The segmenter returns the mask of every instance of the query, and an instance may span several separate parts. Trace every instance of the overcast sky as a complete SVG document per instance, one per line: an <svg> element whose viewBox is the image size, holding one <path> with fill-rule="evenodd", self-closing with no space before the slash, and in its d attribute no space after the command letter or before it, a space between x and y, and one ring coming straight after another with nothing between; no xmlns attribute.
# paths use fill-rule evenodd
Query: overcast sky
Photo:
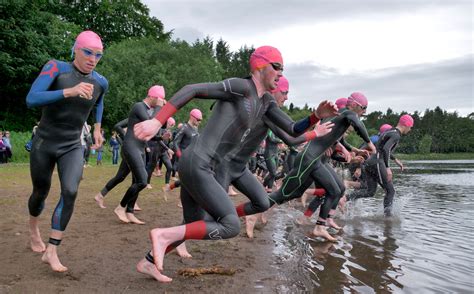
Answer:
<svg viewBox="0 0 474 294"><path fill-rule="evenodd" d="M289 101L299 106L308 105L313 106L323 99L335 99L348 96L353 91L363 92L369 99L368 112L379 110L385 112L388 106L395 111L422 112L427 108L433 109L437 106L449 111L455 111L464 116L474 111L473 1L469 0L329 0L274 1L270 0L144 0L151 14L162 21L167 31L174 30L173 37L191 42L209 36L216 41L222 37L234 52L244 45L258 47L264 45L276 46L282 53L285 65L284 75L290 80Z"/></svg>

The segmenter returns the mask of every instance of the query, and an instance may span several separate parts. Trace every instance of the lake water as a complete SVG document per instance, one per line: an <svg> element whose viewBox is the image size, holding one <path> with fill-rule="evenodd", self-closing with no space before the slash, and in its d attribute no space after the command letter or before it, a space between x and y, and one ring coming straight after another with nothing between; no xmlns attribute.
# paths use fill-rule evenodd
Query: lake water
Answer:
<svg viewBox="0 0 474 294"><path fill-rule="evenodd" d="M474 279L474 160L462 161L417 161L405 162L406 170L402 173L397 172L394 176L395 195L394 216L387 218L383 216L383 190L379 187L375 197L358 200L350 204L346 213L335 220L344 226L343 231L338 234L339 241L335 244L307 237L313 226L295 225L295 219L302 214L301 209L290 208L286 205L276 209L270 220L277 223L273 236L275 246L274 253L276 257L273 266L278 269L280 286L275 290L280 293L293 293L297 292L318 293L474 293Z"/></svg>

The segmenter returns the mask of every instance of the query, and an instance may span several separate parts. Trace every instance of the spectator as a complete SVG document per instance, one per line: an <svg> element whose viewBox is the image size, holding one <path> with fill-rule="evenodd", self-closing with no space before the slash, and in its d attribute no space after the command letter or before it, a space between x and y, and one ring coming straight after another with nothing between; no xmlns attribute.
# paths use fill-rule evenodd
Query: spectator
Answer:
<svg viewBox="0 0 474 294"><path fill-rule="evenodd" d="M117 133L114 131L112 134L110 141L110 145L112 149L112 164L114 165L118 164L118 160L119 154L120 144L117 137Z"/></svg>

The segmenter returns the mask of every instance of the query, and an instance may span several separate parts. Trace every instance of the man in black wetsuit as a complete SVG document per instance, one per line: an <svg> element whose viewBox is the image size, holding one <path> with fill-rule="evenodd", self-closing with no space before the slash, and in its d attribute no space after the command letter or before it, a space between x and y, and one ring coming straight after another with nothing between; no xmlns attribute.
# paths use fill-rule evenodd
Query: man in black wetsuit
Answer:
<svg viewBox="0 0 474 294"><path fill-rule="evenodd" d="M370 157L363 165L367 185L365 189L356 190L346 197L349 200L366 197L372 197L375 195L377 187L377 183L385 190L384 205L384 211L385 215L389 216L391 215L393 200L395 192L392 179L392 172L389 163L389 158L395 161L397 160L393 154L393 152L399 143L401 136L410 132L414 124L413 118L410 115L406 114L401 116L396 127L386 131L380 135L380 137L376 144L377 152ZM397 163L403 171L403 166L399 161L398 163Z"/></svg>
<svg viewBox="0 0 474 294"><path fill-rule="evenodd" d="M123 121L117 125L116 131L123 132L123 128L127 127L123 142L122 151L122 156L127 168L127 173L131 172L133 177L132 184L126 192L118 206L114 210L114 212L122 222L127 223L131 222L137 224L145 224L134 215L134 207L140 191L146 187L148 177L145 160L145 142L136 138L133 133L133 128L135 124L149 119L156 113L155 108L159 109L158 102L164 98L164 87L156 85L149 89L147 97L143 101L135 103L132 107L128 119Z"/></svg>
<svg viewBox="0 0 474 294"><path fill-rule="evenodd" d="M30 155L30 168L33 187L33 191L28 202L30 218L31 249L36 252L43 252L42 261L50 264L53 271L63 272L68 270L61 263L57 254L57 247L61 242L65 230L72 214L77 193L83 170L83 153L80 138L82 128L91 111L95 107L95 121L94 129L95 149L102 145L102 138L100 130L103 108L103 98L108 88L108 81L94 70L103 53L103 47L100 37L92 31L84 31L77 36L73 49L74 55L74 61L69 63L51 59L43 68L41 72L34 82L26 99L28 107L42 107L42 114L40 123L33 141L33 145ZM51 185L51 178L56 163L61 187L61 196L52 216L52 229L47 248L41 238L39 230L39 217L44 207Z"/></svg>
<svg viewBox="0 0 474 294"><path fill-rule="evenodd" d="M328 135L315 138L309 142L301 152L297 155L294 167L285 178L279 190L270 194L268 206L285 203L293 199L301 197L313 182L316 182L318 187L323 187L326 191L326 200L322 206L317 225L313 232L314 235L322 237L331 241L337 240L329 235L325 227L327 219L331 211L337 207L337 203L342 194L341 187L338 183L333 172L326 167L321 160L321 158L326 150L342 138L347 129L352 126L360 137L366 142L371 150L375 153L375 146L371 143L364 125L358 118L365 113L368 102L363 94L355 92L348 99L347 109L341 109L339 115L331 119L334 124L332 130ZM245 203L244 208L245 216L259 212L255 210L250 203Z"/></svg>
<svg viewBox="0 0 474 294"><path fill-rule="evenodd" d="M299 124L292 123L280 109L270 94L265 92L275 89L283 68L283 60L279 51L275 47L264 46L256 49L250 58L252 76L245 79L233 78L217 83L187 85L175 94L157 115L155 119L138 124L134 127L136 136L146 140L155 134L168 117L194 98L217 99L211 116L206 126L199 136L184 152L180 162L179 173L181 181L181 196L185 225L168 228L157 228L150 232L153 248L153 255L149 254L136 265L138 270L162 282L168 282L172 280L162 274L164 256L169 247L188 239L208 239L217 240L234 237L240 230L240 221L233 204L222 185L215 179L214 170L227 156L241 149L247 137L254 127L261 122L264 116L291 135L301 133L311 126L312 120L308 118ZM244 162L244 168L248 158Z"/></svg>

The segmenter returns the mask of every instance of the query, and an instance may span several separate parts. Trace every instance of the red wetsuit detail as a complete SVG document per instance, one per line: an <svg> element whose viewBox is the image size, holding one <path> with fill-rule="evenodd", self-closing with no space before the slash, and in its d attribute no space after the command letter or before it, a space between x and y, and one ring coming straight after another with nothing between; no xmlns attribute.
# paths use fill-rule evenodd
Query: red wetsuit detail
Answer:
<svg viewBox="0 0 474 294"><path fill-rule="evenodd" d="M245 216L246 215L244 209L244 207L245 203L243 203L238 206L236 208L237 213L239 217Z"/></svg>
<svg viewBox="0 0 474 294"><path fill-rule="evenodd" d="M313 194L314 195L320 197L324 196L326 193L326 192L324 188L316 188Z"/></svg>
<svg viewBox="0 0 474 294"><path fill-rule="evenodd" d="M167 121L167 119L177 112L177 110L175 106L170 103L168 103L163 106L163 107L157 114L155 117L163 126Z"/></svg>
<svg viewBox="0 0 474 294"><path fill-rule="evenodd" d="M186 227L184 238L185 240L192 239L203 239L206 234L206 225L205 221L197 221L185 225Z"/></svg>

